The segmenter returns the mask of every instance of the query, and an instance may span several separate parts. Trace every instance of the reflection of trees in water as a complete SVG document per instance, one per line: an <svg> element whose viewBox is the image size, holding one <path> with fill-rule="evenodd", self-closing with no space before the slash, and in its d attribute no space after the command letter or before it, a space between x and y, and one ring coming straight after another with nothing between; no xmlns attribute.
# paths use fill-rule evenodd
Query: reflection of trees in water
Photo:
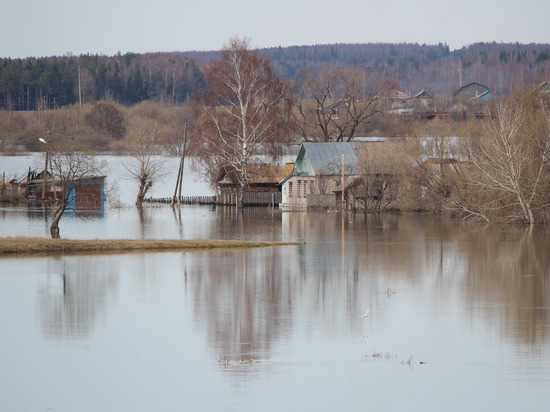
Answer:
<svg viewBox="0 0 550 412"><path fill-rule="evenodd" d="M237 208L230 206L218 206L216 212L217 217L216 224L211 225L209 234L211 238L235 239L275 241L281 240L280 236L281 226L281 213L264 207L255 207Z"/></svg>
<svg viewBox="0 0 550 412"><path fill-rule="evenodd" d="M492 226L488 228L461 225L444 218L429 216L347 216L344 220L344 247L342 247L341 217L303 213L283 215L283 235L294 240L317 243L317 247L303 246L291 261L309 278L314 273L320 291L342 286L335 283L326 286L327 274L342 273L347 283L347 302L339 302L349 308L357 308L366 297L373 303L378 297L373 295L373 290L378 292L393 281L399 284L404 281L420 293L426 293L426 299L440 305L441 299L456 290L465 291L463 305L467 308L481 308L488 312L497 308L499 316L489 313L484 313L483 321L497 320L496 327L503 328L501 333L532 344L548 341L549 334L548 325L550 253L543 228L529 228L513 226Z"/></svg>
<svg viewBox="0 0 550 412"><path fill-rule="evenodd" d="M290 334L295 323L300 323L300 327L308 336L341 331L346 335L356 336L362 332L358 316L379 299L387 299L385 293L392 279L403 277L422 284L426 271L434 271L431 266L434 261L439 265L441 251L439 245L430 243L430 235L423 232L424 222L394 216L378 219L364 218L344 220L344 247L342 247L342 224L340 216L306 213L284 213L282 217L282 233L273 239L303 241L304 245L243 251L213 252L187 255L188 283L193 299L197 324L206 326L208 335L217 352L233 361L267 353L277 336ZM233 219L228 215L221 232L233 236L261 229L262 220Z"/></svg>
<svg viewBox="0 0 550 412"><path fill-rule="evenodd" d="M87 256L51 258L47 260L46 271L47 277L43 284L39 286L37 299L42 329L45 336L52 338L76 338L88 336L95 326L97 321L104 316L109 298L117 291L119 279L116 260L111 257Z"/></svg>
<svg viewBox="0 0 550 412"><path fill-rule="evenodd" d="M197 268L188 275L188 284L192 291L194 306L198 325L205 325L216 349L219 353L233 360L243 359L249 357L255 358L255 354L268 352L271 344L284 325L288 326L291 317L285 312L289 305L281 305L281 301L289 293L285 288L285 279L274 274L280 273L281 256L272 249L233 251L192 254L187 257L193 261ZM207 319L200 318L203 313Z"/></svg>
<svg viewBox="0 0 550 412"><path fill-rule="evenodd" d="M548 326L548 306L550 306L549 282L550 266L550 258L547 234L542 227L506 226L488 226L476 232L467 232L465 242L467 248L465 254L468 264L466 290L469 301L476 302L474 307L483 311L492 312L495 306L506 310L497 316L487 316L483 318L497 320L495 327L504 327L507 336L514 336L516 340L532 344L539 344L547 341L550 333Z"/></svg>

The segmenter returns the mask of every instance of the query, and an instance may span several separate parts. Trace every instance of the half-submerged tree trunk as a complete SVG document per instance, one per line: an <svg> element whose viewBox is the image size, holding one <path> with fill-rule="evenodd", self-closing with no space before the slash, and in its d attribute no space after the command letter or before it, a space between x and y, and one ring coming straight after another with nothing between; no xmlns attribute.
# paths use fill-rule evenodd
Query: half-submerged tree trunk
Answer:
<svg viewBox="0 0 550 412"><path fill-rule="evenodd" d="M136 200L136 205L141 205L143 202L147 193L152 186L152 181L142 178L140 180L140 184Z"/></svg>

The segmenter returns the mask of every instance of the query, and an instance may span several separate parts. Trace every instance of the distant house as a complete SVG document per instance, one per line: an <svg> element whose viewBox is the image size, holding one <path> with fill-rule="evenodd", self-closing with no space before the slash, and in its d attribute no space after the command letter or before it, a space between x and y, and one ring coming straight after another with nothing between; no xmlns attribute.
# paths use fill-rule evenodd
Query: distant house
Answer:
<svg viewBox="0 0 550 412"><path fill-rule="evenodd" d="M308 197L318 195L328 195L341 187L342 163L344 157L344 175L347 180L357 175L357 166L358 160L352 142L307 142L302 144L293 167L291 173L281 180L282 190L282 201L279 207L283 210L308 210Z"/></svg>
<svg viewBox="0 0 550 412"><path fill-rule="evenodd" d="M488 87L479 83L475 82L471 82L459 88L453 95L453 99L455 102L469 100L473 98L476 98L490 91Z"/></svg>
<svg viewBox="0 0 550 412"><path fill-rule="evenodd" d="M392 87L381 91L378 93L377 98L379 102L377 107L382 110L387 112L391 110L395 110L401 107L406 100L410 98L408 94L401 90L394 87Z"/></svg>
<svg viewBox="0 0 550 412"><path fill-rule="evenodd" d="M424 118L434 113L434 100L432 96L424 90L421 91L415 95L411 96L397 89L391 89L380 95L382 99L386 98L385 111L388 113L401 119L405 118L410 119L414 117Z"/></svg>
<svg viewBox="0 0 550 412"><path fill-rule="evenodd" d="M455 114L455 117L458 113L462 117L482 117L486 115L488 111L488 105L492 99L496 97L489 89L488 87L476 82L472 82L458 89L453 95L453 105L452 110Z"/></svg>
<svg viewBox="0 0 550 412"><path fill-rule="evenodd" d="M243 203L245 205L267 205L271 204L278 205L281 201L281 190L280 181L291 172L294 164L274 165L266 163L251 163L247 165L247 172L249 176L248 186L245 189ZM232 205L236 203L238 190L240 185L238 171L234 165L224 165L220 170L217 180L218 194L218 203L225 205Z"/></svg>
<svg viewBox="0 0 550 412"><path fill-rule="evenodd" d="M392 100L399 99L405 99L410 97L408 94L397 88L393 87L379 93L379 97L388 99Z"/></svg>
<svg viewBox="0 0 550 412"><path fill-rule="evenodd" d="M550 94L550 83L547 81L543 81L542 83L538 85L539 96L540 95L546 95Z"/></svg>
<svg viewBox="0 0 550 412"><path fill-rule="evenodd" d="M0 202L17 202L24 199L22 187L19 183L16 178L13 178L8 180L4 173L0 179Z"/></svg>
<svg viewBox="0 0 550 412"><path fill-rule="evenodd" d="M414 96L415 99L416 109L420 111L428 112L432 112L434 109L434 100L432 96L424 90L423 90Z"/></svg>
<svg viewBox="0 0 550 412"><path fill-rule="evenodd" d="M38 173L34 171L28 171L27 179L24 183L26 199L30 201L49 202L54 203L60 201L65 194L69 197L70 202L67 208L74 210L103 210L105 197L104 185L105 181L105 176L87 176L76 179L64 184L59 179L53 178L49 172L42 171Z"/></svg>

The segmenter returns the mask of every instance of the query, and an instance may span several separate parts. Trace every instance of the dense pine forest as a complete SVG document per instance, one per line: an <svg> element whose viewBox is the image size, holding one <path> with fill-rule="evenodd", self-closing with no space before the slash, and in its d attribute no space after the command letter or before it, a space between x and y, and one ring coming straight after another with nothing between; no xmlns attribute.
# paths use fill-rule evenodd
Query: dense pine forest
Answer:
<svg viewBox="0 0 550 412"><path fill-rule="evenodd" d="M413 94L423 90L433 95L450 95L462 85L474 81L487 85L496 96L506 94L514 88L550 79L550 44L526 44L478 43L452 52L446 44L428 45L402 43L398 44L336 44L271 48L261 50L270 57L274 66L284 78L294 79L304 67L319 68L331 64L353 65L364 69L366 93L376 93L382 78L394 78L403 91ZM108 99L127 106L146 100L172 104L177 104L207 86L202 69L203 62L218 58L218 51L204 52L154 53L143 54L127 53L113 56L95 55L69 55L53 57L16 59L0 58L0 110L29 110L52 109L80 102L91 102Z"/></svg>
<svg viewBox="0 0 550 412"><path fill-rule="evenodd" d="M202 71L195 61L184 56L169 54L142 54L127 53L114 56L89 55L42 58L10 59L5 58L0 61L0 109L13 110L48 110L80 102L93 102L99 100L112 100L125 105L131 105L147 100L152 100L177 104L206 86Z"/></svg>

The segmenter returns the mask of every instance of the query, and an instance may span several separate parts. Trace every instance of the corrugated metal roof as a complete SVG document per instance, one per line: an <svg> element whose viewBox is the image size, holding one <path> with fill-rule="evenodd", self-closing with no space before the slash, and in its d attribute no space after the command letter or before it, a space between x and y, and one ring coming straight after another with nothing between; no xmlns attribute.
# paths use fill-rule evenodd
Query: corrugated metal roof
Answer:
<svg viewBox="0 0 550 412"><path fill-rule="evenodd" d="M303 145L304 150L310 161L312 166L316 173L320 173L323 171L328 171L336 166L342 165L341 164L343 154L345 157L345 166L346 170L353 168L357 165L358 160L353 147L350 142L305 142Z"/></svg>

